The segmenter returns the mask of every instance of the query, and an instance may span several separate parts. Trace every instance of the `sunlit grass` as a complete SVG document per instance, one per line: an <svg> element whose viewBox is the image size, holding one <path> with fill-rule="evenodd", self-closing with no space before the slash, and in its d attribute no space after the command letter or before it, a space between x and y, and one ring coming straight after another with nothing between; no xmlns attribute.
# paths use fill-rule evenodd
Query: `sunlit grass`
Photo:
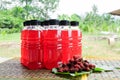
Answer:
<svg viewBox="0 0 120 80"><path fill-rule="evenodd" d="M20 33L15 33L11 34L3 34L5 35L1 34L0 35L0 57L10 58L13 57L20 57Z"/></svg>
<svg viewBox="0 0 120 80"><path fill-rule="evenodd" d="M96 38L101 36L102 35L92 34L83 34L82 43L82 53L83 57L91 58L95 57L93 58L104 58L109 59L107 58L111 59L115 58L117 59L119 58L120 60L120 42L119 40L115 42L115 44L111 46L111 45L108 44L108 40L106 39L96 39ZM20 57L20 33L16 33L12 34L8 34L4 36L0 35L0 57L8 57L6 58L13 57Z"/></svg>
<svg viewBox="0 0 120 80"><path fill-rule="evenodd" d="M112 58L110 59L115 58L116 58L116 59L120 57L120 41L117 41L113 44L115 45L110 45L108 44L108 40L106 39L101 40L97 39L89 39L90 36L93 36L91 35L87 36L89 35L84 35L83 38L82 42L83 46L82 45L83 49L82 47L83 51L83 54L82 52L84 58L85 57L91 57L92 59L92 57L96 58L94 57L99 58Z"/></svg>
<svg viewBox="0 0 120 80"><path fill-rule="evenodd" d="M0 57L7 58L20 57L20 47L0 47Z"/></svg>
<svg viewBox="0 0 120 80"><path fill-rule="evenodd" d="M0 34L0 42L20 42L20 33L13 33L11 34Z"/></svg>

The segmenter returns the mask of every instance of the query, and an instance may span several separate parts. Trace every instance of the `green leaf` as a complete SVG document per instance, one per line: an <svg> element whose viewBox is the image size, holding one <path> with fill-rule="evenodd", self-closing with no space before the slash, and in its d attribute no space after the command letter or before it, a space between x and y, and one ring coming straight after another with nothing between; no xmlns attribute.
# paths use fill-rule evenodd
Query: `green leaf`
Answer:
<svg viewBox="0 0 120 80"><path fill-rule="evenodd" d="M103 68L105 72L108 72L113 71L114 67L107 66L103 66L100 68Z"/></svg>
<svg viewBox="0 0 120 80"><path fill-rule="evenodd" d="M117 67L115 68L120 70L120 67Z"/></svg>
<svg viewBox="0 0 120 80"><path fill-rule="evenodd" d="M80 72L70 73L71 76L81 76L85 74L90 74L92 72L90 71L84 71Z"/></svg>
<svg viewBox="0 0 120 80"><path fill-rule="evenodd" d="M52 71L54 74L66 76L76 77L77 76L81 76L85 74L89 74L93 71L85 71L72 73L68 72L58 72L56 68L53 68Z"/></svg>
<svg viewBox="0 0 120 80"><path fill-rule="evenodd" d="M93 72L103 72L105 70L103 68L99 68L97 67L93 69Z"/></svg>
<svg viewBox="0 0 120 80"><path fill-rule="evenodd" d="M93 69L93 72L108 72L113 71L114 68L113 67L103 66L101 67L97 67Z"/></svg>
<svg viewBox="0 0 120 80"><path fill-rule="evenodd" d="M55 74L61 74L66 75L70 75L70 73L68 72L58 72Z"/></svg>

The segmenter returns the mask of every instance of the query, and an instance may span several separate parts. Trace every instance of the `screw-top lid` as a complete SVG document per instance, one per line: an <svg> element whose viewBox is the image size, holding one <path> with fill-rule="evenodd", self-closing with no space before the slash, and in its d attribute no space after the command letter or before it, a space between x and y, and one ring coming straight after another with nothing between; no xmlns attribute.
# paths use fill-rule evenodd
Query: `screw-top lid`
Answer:
<svg viewBox="0 0 120 80"><path fill-rule="evenodd" d="M41 23L41 26L45 26L43 25L44 21L43 20Z"/></svg>
<svg viewBox="0 0 120 80"><path fill-rule="evenodd" d="M59 25L59 20L55 19L50 19L49 21L49 25Z"/></svg>
<svg viewBox="0 0 120 80"><path fill-rule="evenodd" d="M60 25L66 26L70 24L71 23L67 20L62 20L59 22L59 26Z"/></svg>
<svg viewBox="0 0 120 80"><path fill-rule="evenodd" d="M77 21L71 21L70 24L72 26L78 26L79 24L79 22Z"/></svg>
<svg viewBox="0 0 120 80"><path fill-rule="evenodd" d="M48 26L49 24L49 20L45 20L44 22L43 20L43 26Z"/></svg>
<svg viewBox="0 0 120 80"><path fill-rule="evenodd" d="M28 21L24 21L23 24L25 26L29 26L30 24L30 20L26 20Z"/></svg>
<svg viewBox="0 0 120 80"><path fill-rule="evenodd" d="M37 20L30 20L31 25L38 25L39 21Z"/></svg>
<svg viewBox="0 0 120 80"><path fill-rule="evenodd" d="M38 25L41 25L41 21L39 19L38 21Z"/></svg>

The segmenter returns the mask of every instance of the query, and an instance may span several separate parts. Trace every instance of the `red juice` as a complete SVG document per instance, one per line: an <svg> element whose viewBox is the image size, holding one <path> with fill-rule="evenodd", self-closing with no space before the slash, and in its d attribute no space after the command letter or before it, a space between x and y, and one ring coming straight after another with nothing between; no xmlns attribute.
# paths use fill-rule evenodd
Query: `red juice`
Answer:
<svg viewBox="0 0 120 80"><path fill-rule="evenodd" d="M41 53L43 53L42 55L43 57L43 68L45 68L44 62L44 42L45 40L44 39L47 32L47 30L49 26L49 22L50 21L46 20L42 22L41 25L42 28L41 33L41 41L43 42L40 42L41 46ZM41 61L41 58L40 59Z"/></svg>
<svg viewBox="0 0 120 80"><path fill-rule="evenodd" d="M70 41L71 35L69 28L69 21L65 20L61 20L59 24L61 28L61 36L60 36L61 38L61 42L62 48L61 52L62 56L62 61L63 63L67 63L71 56L71 47L70 43L71 45Z"/></svg>
<svg viewBox="0 0 120 80"><path fill-rule="evenodd" d="M71 25L72 35L72 46L73 44L72 49L72 58L74 55L78 55L82 57L82 45L81 41L82 37L82 34L78 27L79 23L76 21L71 21Z"/></svg>
<svg viewBox="0 0 120 80"><path fill-rule="evenodd" d="M58 44L57 45L58 41L57 34L57 30L48 30L46 36L44 38L44 64L47 69L52 69L53 67L57 67L58 65L58 63L60 59L59 60L60 56L60 53L59 46L57 46Z"/></svg>
<svg viewBox="0 0 120 80"><path fill-rule="evenodd" d="M45 35L44 36L44 42L43 40L44 46L44 65L46 69L51 69L58 66L58 65L60 61L60 55L61 57L60 51L60 47L58 45L59 41L58 43L59 38L58 33L58 29L57 31L59 21L57 20L52 19L50 20L49 21L49 27Z"/></svg>
<svg viewBox="0 0 120 80"><path fill-rule="evenodd" d="M81 56L82 54L82 47L81 38L82 40L81 32L78 30L72 30L72 41L73 45L72 54L73 52L72 56L77 55Z"/></svg>
<svg viewBox="0 0 120 80"><path fill-rule="evenodd" d="M35 29L35 25L37 28L36 24L37 25L36 23L38 22L35 20L31 20L31 27L29 30L28 29L26 34L27 36L26 35L27 40L25 44L23 43L22 42L22 47L23 51L21 51L22 55L21 56L25 57L21 60L24 60L22 61L24 66L25 66L30 69L35 70L33 69L38 69L42 67L42 61L39 59L43 57L40 56L42 56L42 52L41 54L40 51L41 47L39 42L41 39L40 40L41 36L41 32L39 30Z"/></svg>
<svg viewBox="0 0 120 80"><path fill-rule="evenodd" d="M61 51L62 55L62 61L63 63L67 63L70 58L71 54L71 50L70 43L68 35L68 30L64 31L66 30L62 30L61 33L62 42L61 40L62 46L62 53Z"/></svg>
<svg viewBox="0 0 120 80"><path fill-rule="evenodd" d="M27 41L27 36L28 30L27 29L30 25L30 21L26 21L23 23L24 27L24 28L21 32L21 63L24 64L25 60L24 62L26 54L26 50L24 49L26 49Z"/></svg>
<svg viewBox="0 0 120 80"><path fill-rule="evenodd" d="M22 54L21 59L21 63L23 63L24 55L24 48L23 48L25 44L26 40L25 33L26 35L25 31L26 33L26 30L22 30L21 33L21 41L22 39L21 46L21 56Z"/></svg>

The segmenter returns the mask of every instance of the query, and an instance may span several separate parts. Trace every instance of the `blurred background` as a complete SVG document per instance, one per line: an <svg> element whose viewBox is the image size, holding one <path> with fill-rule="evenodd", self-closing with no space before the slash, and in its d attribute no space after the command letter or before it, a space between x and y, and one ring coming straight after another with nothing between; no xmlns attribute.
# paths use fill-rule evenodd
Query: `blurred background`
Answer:
<svg viewBox="0 0 120 80"><path fill-rule="evenodd" d="M120 8L120 4L119 6L120 1L118 0L70 0L0 0L0 62L4 61L10 58L16 57L20 57L20 50L21 38L20 40L21 31L23 28L23 22L26 20L34 19L43 20L54 18L55 19L63 20L68 20L73 21L71 20L79 21L79 27L82 32L83 36L82 41L82 53L83 57L87 58L114 59L118 58L119 60L120 54L120 16L116 15L111 15L111 12ZM112 41L111 39L112 37Z"/></svg>

